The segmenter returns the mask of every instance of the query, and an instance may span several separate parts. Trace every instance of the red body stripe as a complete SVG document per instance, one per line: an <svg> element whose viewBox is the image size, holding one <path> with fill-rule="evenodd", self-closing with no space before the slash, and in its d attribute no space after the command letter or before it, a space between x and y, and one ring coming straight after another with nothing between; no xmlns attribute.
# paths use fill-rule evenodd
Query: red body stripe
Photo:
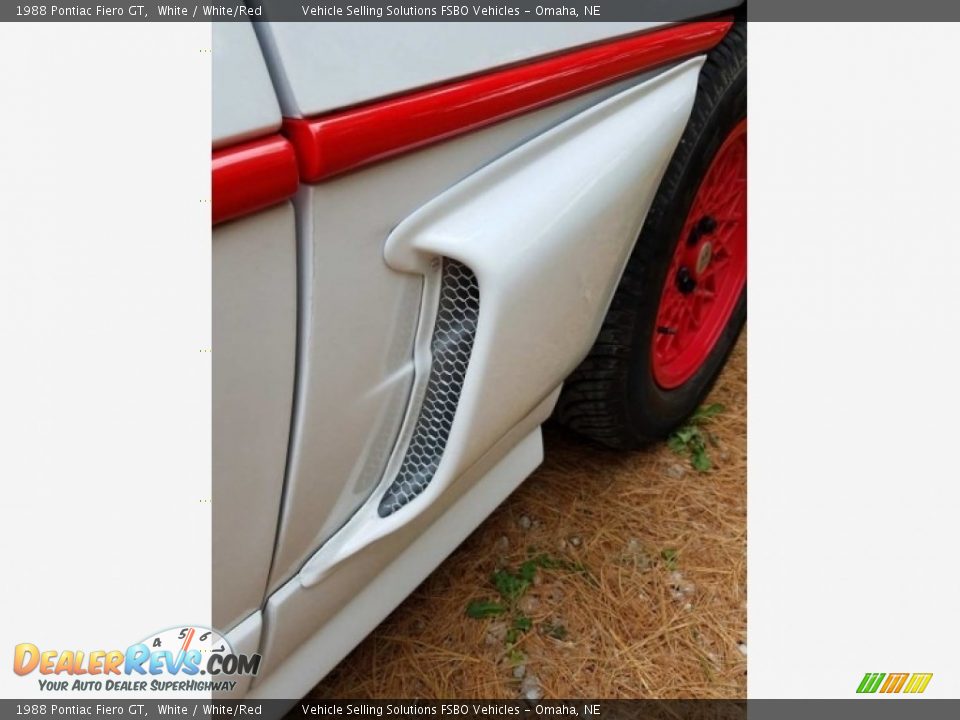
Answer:
<svg viewBox="0 0 960 720"><path fill-rule="evenodd" d="M677 24L632 37L620 39L519 66L493 72L312 119L284 119L283 131L295 145L301 179L315 182L355 168L485 126L712 48L721 40L733 24L728 20Z"/></svg>
<svg viewBox="0 0 960 720"><path fill-rule="evenodd" d="M298 185L297 163L293 145L286 139L278 134L269 137L214 151L212 157L212 220L214 224L257 211L287 199L296 192Z"/></svg>

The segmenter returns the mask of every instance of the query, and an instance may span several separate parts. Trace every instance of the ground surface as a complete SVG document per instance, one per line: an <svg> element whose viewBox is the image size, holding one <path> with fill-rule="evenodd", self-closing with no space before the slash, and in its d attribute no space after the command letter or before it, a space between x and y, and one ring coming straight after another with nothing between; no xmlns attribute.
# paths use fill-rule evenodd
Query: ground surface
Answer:
<svg viewBox="0 0 960 720"><path fill-rule="evenodd" d="M746 336L745 332L707 403L721 403L725 409L703 427L713 468L701 473L664 443L630 455L606 451L554 427L545 429L546 462L393 613L310 694L318 698L529 698L746 697Z"/></svg>

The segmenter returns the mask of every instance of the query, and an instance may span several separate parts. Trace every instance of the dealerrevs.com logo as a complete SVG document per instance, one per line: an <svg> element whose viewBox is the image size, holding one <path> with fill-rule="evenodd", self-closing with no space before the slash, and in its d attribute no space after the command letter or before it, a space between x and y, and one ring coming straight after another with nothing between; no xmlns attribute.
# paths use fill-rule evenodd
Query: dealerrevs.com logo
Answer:
<svg viewBox="0 0 960 720"><path fill-rule="evenodd" d="M46 691L165 691L170 692L209 691L231 691L237 683L228 676L257 675L262 656L235 653L226 639L216 630L200 626L182 626L163 630L129 646L124 650L74 650L42 649L32 643L21 643L15 646L13 668L16 675L27 676L37 673L39 689Z"/></svg>
<svg viewBox="0 0 960 720"><path fill-rule="evenodd" d="M887 694L919 694L924 692L933 677L933 673L866 673L855 691L859 694L872 694L876 693Z"/></svg>

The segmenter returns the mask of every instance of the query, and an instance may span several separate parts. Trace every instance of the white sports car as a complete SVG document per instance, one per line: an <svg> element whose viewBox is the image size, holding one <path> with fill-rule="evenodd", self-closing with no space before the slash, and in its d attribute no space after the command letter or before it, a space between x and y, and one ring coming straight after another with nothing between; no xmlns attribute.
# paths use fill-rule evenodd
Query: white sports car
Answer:
<svg viewBox="0 0 960 720"><path fill-rule="evenodd" d="M238 684L234 697L302 696L434 569L542 461L541 425L550 418L606 445L628 449L667 435L700 404L736 339L746 315L746 26L729 12L687 22L469 23L221 23L214 27L213 128L213 619L237 651L263 655L259 674Z"/></svg>

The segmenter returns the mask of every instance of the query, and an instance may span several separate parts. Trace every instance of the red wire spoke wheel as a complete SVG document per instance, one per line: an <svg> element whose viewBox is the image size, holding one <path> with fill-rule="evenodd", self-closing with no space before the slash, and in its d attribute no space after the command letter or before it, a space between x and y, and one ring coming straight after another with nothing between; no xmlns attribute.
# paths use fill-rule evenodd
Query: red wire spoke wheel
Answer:
<svg viewBox="0 0 960 720"><path fill-rule="evenodd" d="M689 381L710 355L728 322L746 284L747 267L747 122L744 118L729 133L711 163L695 197L670 264L660 301L652 347L652 371L659 386L665 389L674 389Z"/></svg>

